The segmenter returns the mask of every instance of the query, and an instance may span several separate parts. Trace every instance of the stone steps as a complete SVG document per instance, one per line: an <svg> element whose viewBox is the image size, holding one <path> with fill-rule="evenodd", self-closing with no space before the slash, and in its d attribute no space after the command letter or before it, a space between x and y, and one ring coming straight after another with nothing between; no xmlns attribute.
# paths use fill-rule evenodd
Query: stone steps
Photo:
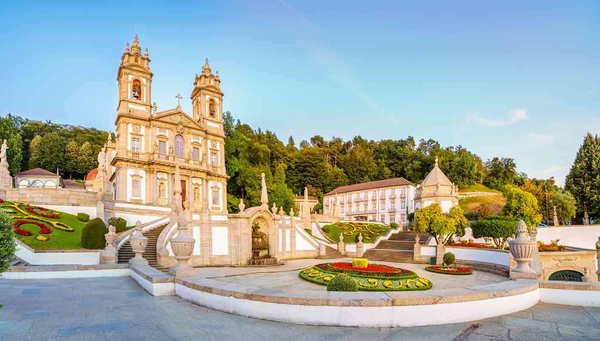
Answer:
<svg viewBox="0 0 600 341"><path fill-rule="evenodd" d="M164 224L142 234L148 238L148 243L142 256L148 261L149 265L160 270L164 270L158 265L157 245L157 241L163 229L168 225ZM121 247L118 251L118 263L128 263L130 259L135 256L129 240L128 239Z"/></svg>
<svg viewBox="0 0 600 341"><path fill-rule="evenodd" d="M414 254L413 250L415 241L416 233L407 231L403 231L392 234L387 240L380 241L376 247L365 252L364 257L373 260L408 263L414 262ZM424 243L429 239L428 235L423 234L419 234L420 239L420 243Z"/></svg>

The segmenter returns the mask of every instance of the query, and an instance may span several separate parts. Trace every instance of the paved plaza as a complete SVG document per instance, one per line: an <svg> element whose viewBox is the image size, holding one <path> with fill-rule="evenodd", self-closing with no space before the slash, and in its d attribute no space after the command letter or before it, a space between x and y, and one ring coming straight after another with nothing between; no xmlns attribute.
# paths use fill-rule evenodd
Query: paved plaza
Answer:
<svg viewBox="0 0 600 341"><path fill-rule="evenodd" d="M112 278L32 280L0 280L0 303L4 305L0 310L0 340L221 340L372 340L376 339L395 340L414 338L421 340L553 340L600 339L600 308L588 308L540 304L531 309L510 315L472 323L410 328L356 328L322 327L288 324L254 319L228 314L194 305L176 297L151 297L129 277Z"/></svg>

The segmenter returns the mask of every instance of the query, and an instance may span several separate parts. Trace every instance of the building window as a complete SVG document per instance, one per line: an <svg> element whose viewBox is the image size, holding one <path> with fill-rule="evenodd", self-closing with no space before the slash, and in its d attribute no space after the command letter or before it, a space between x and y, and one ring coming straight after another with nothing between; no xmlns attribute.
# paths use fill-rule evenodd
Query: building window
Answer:
<svg viewBox="0 0 600 341"><path fill-rule="evenodd" d="M140 151L140 141L138 137L133 137L131 141L131 147L132 151L134 154L138 154Z"/></svg>
<svg viewBox="0 0 600 341"><path fill-rule="evenodd" d="M163 199L166 198L166 190L164 181L159 183L159 188L158 190L159 194L159 198Z"/></svg>
<svg viewBox="0 0 600 341"><path fill-rule="evenodd" d="M213 186L215 187L212 187L212 205L215 206L220 206L219 197L219 189L217 186Z"/></svg>
<svg viewBox="0 0 600 341"><path fill-rule="evenodd" d="M158 152L160 156L163 156L167 154L167 145L166 141L159 141L158 144Z"/></svg>
<svg viewBox="0 0 600 341"><path fill-rule="evenodd" d="M141 100L141 83L138 79L134 79L132 83L131 94L131 98L137 100Z"/></svg>
<svg viewBox="0 0 600 341"><path fill-rule="evenodd" d="M214 100L212 99L210 99L209 102L209 116L212 118L216 118L216 104Z"/></svg>
<svg viewBox="0 0 600 341"><path fill-rule="evenodd" d="M217 151L213 150L212 150L210 154L211 155L210 160L210 165L213 167L217 167L218 165L218 156Z"/></svg>
<svg viewBox="0 0 600 341"><path fill-rule="evenodd" d="M135 178L132 178L132 197L139 198L141 197L141 179L137 177L133 177Z"/></svg>
<svg viewBox="0 0 600 341"><path fill-rule="evenodd" d="M176 135L175 138L175 156L179 158L184 158L184 140L182 136L180 135Z"/></svg>
<svg viewBox="0 0 600 341"><path fill-rule="evenodd" d="M195 146L192 149L192 160L195 161L199 161L200 159L200 148Z"/></svg>

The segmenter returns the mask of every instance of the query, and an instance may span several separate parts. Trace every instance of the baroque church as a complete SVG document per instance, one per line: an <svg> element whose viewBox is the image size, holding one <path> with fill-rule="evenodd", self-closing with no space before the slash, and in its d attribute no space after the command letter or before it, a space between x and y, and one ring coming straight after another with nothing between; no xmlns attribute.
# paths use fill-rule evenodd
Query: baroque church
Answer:
<svg viewBox="0 0 600 341"><path fill-rule="evenodd" d="M152 75L148 50L143 51L136 35L131 46L127 46L122 56L117 75L118 89L118 100L115 127L116 139L108 141L99 158L99 170L95 187L96 191L112 192L112 199L116 202L154 206L169 206L174 190L180 191L183 204L195 211L209 211L215 214L226 214L226 175L224 157L224 136L222 110L223 95L218 74L214 74L206 60L200 74L195 76L191 96L193 111L191 115L183 111L180 105L172 109L157 111L156 104L152 102ZM175 170L177 163L181 169L179 183L175 183Z"/></svg>

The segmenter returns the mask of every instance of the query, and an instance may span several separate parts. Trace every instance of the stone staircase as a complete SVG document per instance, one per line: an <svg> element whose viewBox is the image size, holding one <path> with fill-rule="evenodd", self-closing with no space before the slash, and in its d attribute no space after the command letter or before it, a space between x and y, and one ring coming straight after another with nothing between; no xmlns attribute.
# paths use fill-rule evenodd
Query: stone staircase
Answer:
<svg viewBox="0 0 600 341"><path fill-rule="evenodd" d="M414 246L416 233L412 232L403 231L392 234L387 240L380 241L375 248L367 250L363 256L371 260L385 261L405 263L410 263L414 262L413 257L413 248ZM429 236L426 234L420 234L420 243L424 244L429 240Z"/></svg>
<svg viewBox="0 0 600 341"><path fill-rule="evenodd" d="M327 245L325 249L326 253L324 256L319 256L320 259L331 259L342 258L345 256L342 256L340 252L336 249L328 246Z"/></svg>
<svg viewBox="0 0 600 341"><path fill-rule="evenodd" d="M168 224L165 224L143 233L144 236L148 238L148 243L142 256L148 261L149 265L157 269L164 271L169 269L162 267L158 265L157 247L156 247L158 238L163 230ZM118 263L128 263L130 259L135 256L129 240L127 240L121 247L118 251Z"/></svg>

